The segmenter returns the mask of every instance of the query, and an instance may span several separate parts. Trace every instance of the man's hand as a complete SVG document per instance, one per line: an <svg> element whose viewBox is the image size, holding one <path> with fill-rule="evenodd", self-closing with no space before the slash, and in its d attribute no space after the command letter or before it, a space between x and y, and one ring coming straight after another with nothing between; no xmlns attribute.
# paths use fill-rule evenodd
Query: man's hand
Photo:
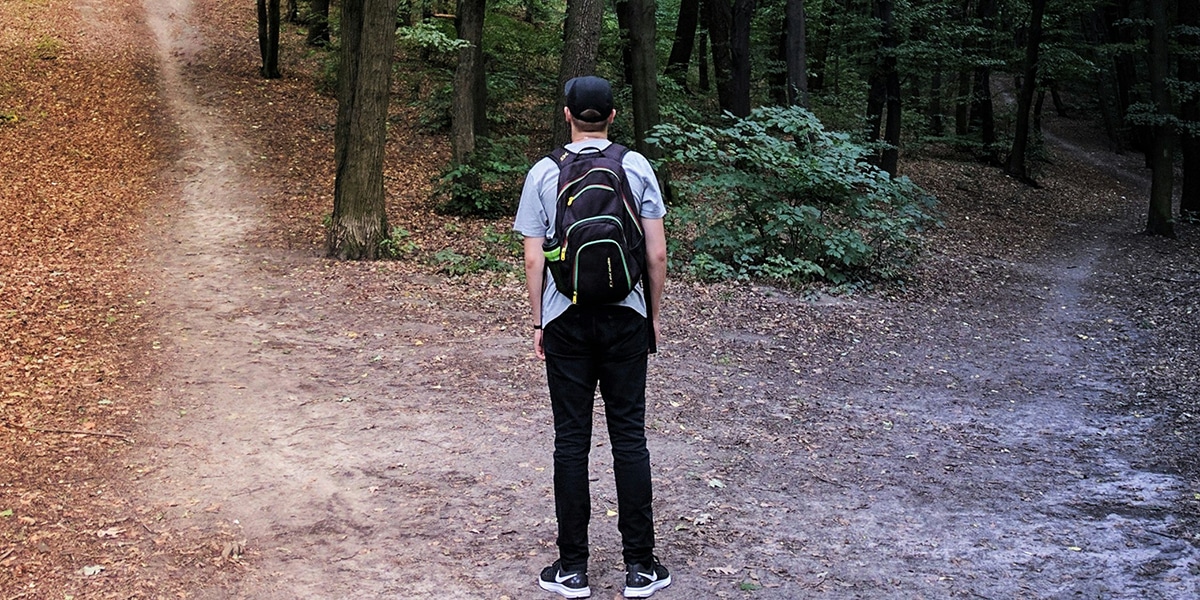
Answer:
<svg viewBox="0 0 1200 600"><path fill-rule="evenodd" d="M543 331L537 328L534 332L534 349L536 357L540 360L546 360L543 344Z"/></svg>

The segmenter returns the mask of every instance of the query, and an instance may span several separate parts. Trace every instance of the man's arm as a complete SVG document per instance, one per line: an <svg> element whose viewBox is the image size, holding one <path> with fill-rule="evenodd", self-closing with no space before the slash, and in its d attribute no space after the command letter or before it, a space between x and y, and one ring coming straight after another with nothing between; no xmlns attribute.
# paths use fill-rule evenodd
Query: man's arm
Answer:
<svg viewBox="0 0 1200 600"><path fill-rule="evenodd" d="M542 343L541 316L545 269L545 257L543 250L544 237L525 237L524 242L524 262L528 295L532 313L533 322L538 328L534 330L534 345L535 355L541 360L546 360Z"/></svg>
<svg viewBox="0 0 1200 600"><path fill-rule="evenodd" d="M653 219L643 218L642 223L645 239L645 245L647 253L647 264L650 287L648 291L649 316L653 327L656 341L661 339L661 327L660 322L662 294L666 277L667 255L667 246L663 218Z"/></svg>

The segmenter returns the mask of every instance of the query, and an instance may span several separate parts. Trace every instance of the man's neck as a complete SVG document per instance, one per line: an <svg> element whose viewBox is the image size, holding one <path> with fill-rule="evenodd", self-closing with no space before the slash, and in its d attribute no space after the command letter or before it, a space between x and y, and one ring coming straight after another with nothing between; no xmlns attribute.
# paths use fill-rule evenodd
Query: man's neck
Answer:
<svg viewBox="0 0 1200 600"><path fill-rule="evenodd" d="M592 140L608 140L607 132L580 132L576 131L572 133L572 143L574 143Z"/></svg>

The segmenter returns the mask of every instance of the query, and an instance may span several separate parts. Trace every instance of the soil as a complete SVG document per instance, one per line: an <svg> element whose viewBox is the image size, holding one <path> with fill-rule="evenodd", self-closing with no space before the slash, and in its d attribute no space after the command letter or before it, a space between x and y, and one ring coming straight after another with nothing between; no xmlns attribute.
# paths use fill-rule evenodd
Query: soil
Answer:
<svg viewBox="0 0 1200 600"><path fill-rule="evenodd" d="M544 374L531 351L522 281L516 268L447 277L431 257L446 247L468 254L508 223L437 218L426 203L430 175L446 152L441 140L418 131L409 108L398 106L390 130L389 213L419 242L407 260L349 265L322 258L320 217L331 205L333 100L318 93L298 32L285 30L285 80L268 82L256 78L253 8L219 0L74 1L87 39L156 48L152 134L168 141L134 241L142 250L129 265L146 329L122 347L136 362L122 380L132 407L117 441L76 430L70 444L111 443L92 475L115 503L99 505L97 519L58 527L105 543L71 551L71 538L39 533L56 522L40 515L0 539L0 598L550 598L533 583L540 568L555 559L551 461L552 430ZM1055 118L1039 189L1025 186L989 168L928 152L905 162L908 175L941 198L944 226L927 233L928 255L905 285L842 294L671 279L666 292L664 338L651 362L647 423L654 468L659 555L675 578L661 598L1052 598L1173 599L1200 597L1200 483L1197 476L1197 228L1180 223L1178 240L1141 236L1147 185L1137 156L1108 153L1087 120ZM597 418L593 466L592 597L620 598L622 569L604 421ZM18 486L0 497L16 506L33 492Z"/></svg>

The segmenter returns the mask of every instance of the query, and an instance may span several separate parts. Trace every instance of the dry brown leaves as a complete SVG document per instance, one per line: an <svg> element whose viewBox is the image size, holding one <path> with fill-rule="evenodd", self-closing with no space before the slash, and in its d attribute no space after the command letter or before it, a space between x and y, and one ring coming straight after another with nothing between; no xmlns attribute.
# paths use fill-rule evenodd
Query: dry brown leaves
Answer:
<svg viewBox="0 0 1200 600"><path fill-rule="evenodd" d="M155 176L167 154L154 134L153 59L145 45L128 39L111 39L101 48L91 47L95 35L68 1L0 2L0 71L6 75L0 88L0 211L7 216L0 237L0 483L0 588L9 597L45 597L100 589L105 575L99 565L143 565L142 549L131 542L146 534L120 486L123 456L136 429L140 401L127 395L123 384L139 374L140 335L144 328L134 265L139 260L141 209L154 192ZM109 3L108 9L131 14L132 4Z"/></svg>

